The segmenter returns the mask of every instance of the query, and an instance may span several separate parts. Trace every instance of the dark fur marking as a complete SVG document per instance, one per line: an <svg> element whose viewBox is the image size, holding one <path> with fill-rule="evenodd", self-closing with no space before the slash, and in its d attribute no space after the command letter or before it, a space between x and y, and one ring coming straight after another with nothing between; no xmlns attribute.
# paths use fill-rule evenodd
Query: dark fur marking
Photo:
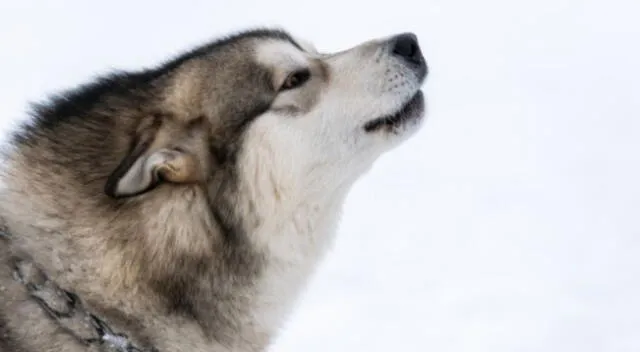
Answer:
<svg viewBox="0 0 640 352"><path fill-rule="evenodd" d="M138 72L131 72L115 71L94 81L52 96L48 102L33 104L31 115L35 120L24 124L22 130L12 136L13 142L17 144L25 144L36 143L41 130L50 130L62 123L72 123L77 119L85 119L87 114L101 102L105 95L120 97L129 101L145 101L149 98L143 92L153 81L171 72L184 63L197 57L205 56L221 47L246 38L272 38L286 40L301 50L300 46L286 31L270 29L255 29L236 33L186 52L154 69L143 70Z"/></svg>
<svg viewBox="0 0 640 352"><path fill-rule="evenodd" d="M172 70L185 62L194 58L203 56L219 48L243 39L254 38L258 39L265 38L273 38L287 41L301 50L303 50L301 46L285 31L276 29L253 29L232 34L184 53L178 57L165 63L163 66L165 70Z"/></svg>

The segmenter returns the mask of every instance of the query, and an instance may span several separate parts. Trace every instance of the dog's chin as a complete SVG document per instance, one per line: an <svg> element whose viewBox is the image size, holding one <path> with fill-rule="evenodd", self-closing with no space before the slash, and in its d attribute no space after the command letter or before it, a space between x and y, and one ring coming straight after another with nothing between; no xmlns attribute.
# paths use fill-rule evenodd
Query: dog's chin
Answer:
<svg viewBox="0 0 640 352"><path fill-rule="evenodd" d="M419 120L424 116L425 105L423 91L419 91L414 95L399 109L394 113L377 118L368 122L364 126L364 130L368 133L372 133L382 131L393 132L408 124L417 122Z"/></svg>

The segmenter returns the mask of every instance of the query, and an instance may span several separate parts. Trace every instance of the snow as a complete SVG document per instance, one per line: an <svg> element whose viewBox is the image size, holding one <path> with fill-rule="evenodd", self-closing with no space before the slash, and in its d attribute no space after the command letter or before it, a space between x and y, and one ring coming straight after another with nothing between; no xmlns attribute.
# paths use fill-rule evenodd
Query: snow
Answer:
<svg viewBox="0 0 640 352"><path fill-rule="evenodd" d="M312 41L322 50L335 51L374 37L407 31L418 33L431 69L426 89L431 108L427 124L415 138L387 155L358 183L348 199L337 243L323 264L272 351L492 351L624 352L640 351L640 47L640 3L632 1L546 0L529 1L417 0L375 2L324 0L319 2L269 1L107 1L7 1L0 2L0 78L2 129L24 117L25 104L112 68L136 68L154 63L213 36L249 26L280 25Z"/></svg>

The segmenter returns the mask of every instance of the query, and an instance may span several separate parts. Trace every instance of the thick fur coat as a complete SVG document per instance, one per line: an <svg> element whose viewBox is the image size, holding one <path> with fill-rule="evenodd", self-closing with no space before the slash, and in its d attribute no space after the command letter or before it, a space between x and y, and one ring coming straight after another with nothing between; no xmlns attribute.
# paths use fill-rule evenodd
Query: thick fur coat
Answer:
<svg viewBox="0 0 640 352"><path fill-rule="evenodd" d="M376 158L408 138L421 125L424 101L420 88L428 71L414 34L406 34L373 40L336 54L322 54L282 30L250 30L211 42L155 67L137 72L114 73L57 96L33 109L33 118L14 134L4 154L0 214L7 235L0 238L0 352L53 352L100 351L100 343L85 345L47 315L16 277L11 261L25 260L41 270L58 286L75 294L95 314L139 344L152 346L160 352L189 351L265 351L279 330L316 265L331 244L338 222L342 203L351 185L370 168Z"/></svg>

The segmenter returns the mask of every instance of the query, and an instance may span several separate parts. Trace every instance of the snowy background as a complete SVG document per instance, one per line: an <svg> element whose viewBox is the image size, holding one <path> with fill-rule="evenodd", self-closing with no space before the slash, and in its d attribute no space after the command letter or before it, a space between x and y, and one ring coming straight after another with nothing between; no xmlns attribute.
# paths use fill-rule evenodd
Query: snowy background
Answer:
<svg viewBox="0 0 640 352"><path fill-rule="evenodd" d="M3 130L24 117L25 104L112 68L132 69L153 64L212 37L249 26L279 25L315 42L322 51L344 49L367 39L410 30L418 34L431 70L426 88L431 113L423 131L408 143L382 158L350 195L336 248L327 258L273 351L322 351L617 352L640 352L640 22L638 1L540 0L459 0L369 1L321 0L317 2L287 1L51 1L1 0L0 5L0 114Z"/></svg>

